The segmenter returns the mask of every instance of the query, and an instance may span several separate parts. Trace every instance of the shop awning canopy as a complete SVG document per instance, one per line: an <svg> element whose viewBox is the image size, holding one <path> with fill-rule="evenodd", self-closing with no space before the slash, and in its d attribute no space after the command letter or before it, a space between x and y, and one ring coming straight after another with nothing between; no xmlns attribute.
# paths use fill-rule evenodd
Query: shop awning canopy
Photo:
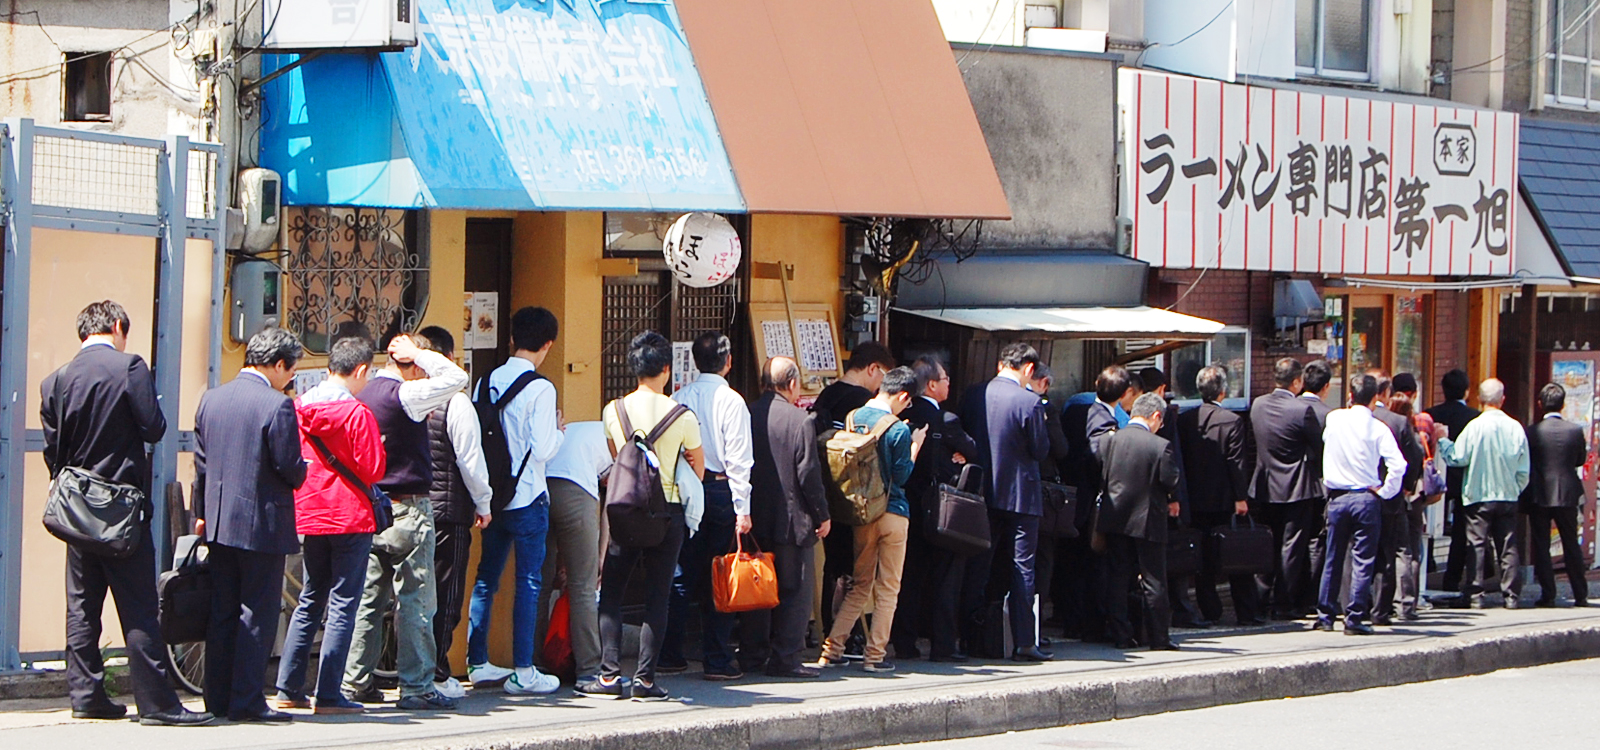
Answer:
<svg viewBox="0 0 1600 750"><path fill-rule="evenodd" d="M1123 338L1156 338L1172 341L1209 339L1225 327L1222 323L1180 313L1145 306L1129 307L1088 307L1037 308L1009 307L978 307L927 309L893 308L904 313L989 332L1039 332L1063 335L1068 338L1118 339Z"/></svg>
<svg viewBox="0 0 1600 750"><path fill-rule="evenodd" d="M1590 125L1525 118L1521 124L1519 163L1522 185L1531 202L1532 215L1554 243L1558 258L1564 262L1570 275L1590 277L1600 276L1600 128Z"/></svg>

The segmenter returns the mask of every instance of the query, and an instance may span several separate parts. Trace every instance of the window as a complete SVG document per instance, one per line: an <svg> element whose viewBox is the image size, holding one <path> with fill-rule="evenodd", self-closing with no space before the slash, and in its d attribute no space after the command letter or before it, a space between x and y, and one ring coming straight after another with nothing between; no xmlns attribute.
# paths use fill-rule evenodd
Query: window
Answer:
<svg viewBox="0 0 1600 750"><path fill-rule="evenodd" d="M324 355L333 342L350 335L365 335L381 348L396 334L415 329L427 304L429 260L425 248L418 247L417 211L344 207L284 207L286 228L284 259L287 299L285 326L300 337L308 351Z"/></svg>
<svg viewBox="0 0 1600 750"><path fill-rule="evenodd" d="M1550 41L1547 54L1546 101L1600 110L1600 87L1595 80L1600 72L1600 24L1595 21L1593 4L1587 0L1548 0L1549 19L1545 25Z"/></svg>
<svg viewBox="0 0 1600 750"><path fill-rule="evenodd" d="M1371 79L1373 40L1371 0L1296 0L1296 65L1301 74L1355 80Z"/></svg>
<svg viewBox="0 0 1600 750"><path fill-rule="evenodd" d="M1228 373L1228 393L1220 402L1226 409L1247 409L1250 392L1250 335L1248 329L1240 327L1227 327L1215 335L1212 340L1176 350L1168 354L1168 370L1173 396L1177 401L1197 404L1200 398L1196 385L1196 377L1202 368L1212 365L1223 367Z"/></svg>
<svg viewBox="0 0 1600 750"><path fill-rule="evenodd" d="M669 229L683 214L679 212L629 212L625 213L609 212L604 215L605 238L604 257L662 257L664 240Z"/></svg>
<svg viewBox="0 0 1600 750"><path fill-rule="evenodd" d="M63 109L62 120L66 122L78 122L87 121L110 122L112 52L65 52L64 56L63 73Z"/></svg>

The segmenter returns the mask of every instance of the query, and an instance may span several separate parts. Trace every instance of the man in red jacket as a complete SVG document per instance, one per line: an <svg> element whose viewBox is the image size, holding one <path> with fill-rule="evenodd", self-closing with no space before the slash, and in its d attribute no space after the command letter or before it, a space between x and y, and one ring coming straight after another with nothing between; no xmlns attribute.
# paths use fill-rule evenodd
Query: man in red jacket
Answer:
<svg viewBox="0 0 1600 750"><path fill-rule="evenodd" d="M352 478L369 487L386 475L386 455L376 419L369 408L354 397L365 385L375 352L365 338L346 338L335 343L329 354L329 378L300 396L296 405L301 431L301 450L308 467L306 482L295 493L296 531L303 536L304 585L287 633L277 681L276 709L312 707L304 691L309 652L325 611L329 609L321 647L315 693L315 714L360 714L363 706L342 696L341 681L352 639L355 616L362 595L375 526L370 496Z"/></svg>

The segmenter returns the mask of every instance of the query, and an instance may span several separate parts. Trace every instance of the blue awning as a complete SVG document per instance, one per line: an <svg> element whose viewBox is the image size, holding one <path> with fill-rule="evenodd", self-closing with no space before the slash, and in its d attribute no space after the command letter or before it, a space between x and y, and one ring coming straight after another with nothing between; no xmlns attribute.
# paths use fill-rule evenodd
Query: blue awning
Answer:
<svg viewBox="0 0 1600 750"><path fill-rule="evenodd" d="M310 61L265 86L260 165L282 173L285 204L525 210L688 210L743 211L745 207L673 5L666 0L418 0L419 45L399 53L332 53ZM286 55L266 57L264 72L277 70L295 59Z"/></svg>

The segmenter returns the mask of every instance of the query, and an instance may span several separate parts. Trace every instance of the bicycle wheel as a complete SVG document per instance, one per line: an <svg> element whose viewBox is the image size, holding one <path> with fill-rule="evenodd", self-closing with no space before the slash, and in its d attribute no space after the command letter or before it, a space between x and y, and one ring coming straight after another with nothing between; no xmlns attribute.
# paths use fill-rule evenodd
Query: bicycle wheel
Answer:
<svg viewBox="0 0 1600 750"><path fill-rule="evenodd" d="M397 650L397 640L394 627L395 623L395 608L392 604L390 608L384 615L382 629L383 646L373 670L375 683L385 687L398 687Z"/></svg>
<svg viewBox="0 0 1600 750"><path fill-rule="evenodd" d="M189 693L197 696L202 695L205 675L205 642L199 642L171 645L167 646L169 656L172 667L172 675L179 687Z"/></svg>

